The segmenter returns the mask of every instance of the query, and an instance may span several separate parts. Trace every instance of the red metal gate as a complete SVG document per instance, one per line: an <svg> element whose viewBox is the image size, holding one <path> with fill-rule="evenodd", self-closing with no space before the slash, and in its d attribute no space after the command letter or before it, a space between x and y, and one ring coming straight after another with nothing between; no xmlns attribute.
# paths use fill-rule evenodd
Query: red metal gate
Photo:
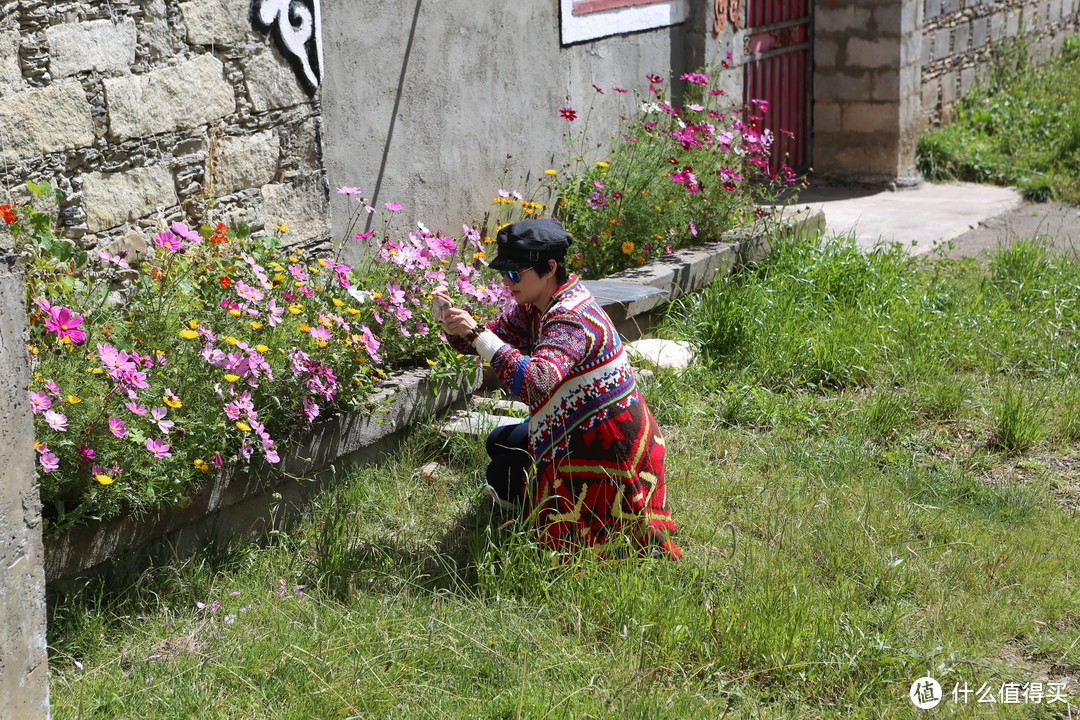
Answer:
<svg viewBox="0 0 1080 720"><path fill-rule="evenodd" d="M811 43L811 0L749 0L747 6L747 33L745 46L744 83L744 101L748 106L755 98L768 102L768 112L764 114L763 125L772 131L775 139L772 156L774 169L784 162L797 171L805 170L810 162L810 121Z"/></svg>

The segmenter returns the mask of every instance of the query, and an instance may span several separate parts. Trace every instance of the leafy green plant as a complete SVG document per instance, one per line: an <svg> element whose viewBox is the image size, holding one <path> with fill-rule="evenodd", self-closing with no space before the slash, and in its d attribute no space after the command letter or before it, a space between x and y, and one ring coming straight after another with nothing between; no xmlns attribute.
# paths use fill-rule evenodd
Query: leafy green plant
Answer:
<svg viewBox="0 0 1080 720"><path fill-rule="evenodd" d="M182 499L217 473L264 463L273 471L295 440L295 432L337 412L372 410L367 392L394 367L426 361L436 383L454 381L476 363L448 351L430 319L429 300L432 288L449 283L458 303L484 313L504 302L503 285L480 281L482 243L476 230L465 228L462 240L421 230L396 239L385 228L375 255L358 268L287 245L279 234L253 236L245 225L230 229L221 223L196 229L176 220L153 236L144 257L100 250L91 256L54 234L49 214L36 209L32 200L1 212L15 249L25 255L32 377L30 387L42 497L50 534L85 519L137 512ZM31 185L32 196L41 198L55 194L48 185ZM388 219L401 207L387 202Z"/></svg>
<svg viewBox="0 0 1080 720"><path fill-rule="evenodd" d="M736 226L763 217L759 204L798 184L795 173L785 163L773 168L770 158L775 137L763 126L769 105L763 100L753 100L748 108L728 107L722 91L713 85L708 72L682 74L688 88L681 106L675 106L661 77L650 74L647 94L616 87L606 91L594 85L593 103L617 103L623 120L607 144L587 150L588 126L566 133L570 160L557 169L548 169L531 197L503 189L495 200L499 210L496 226L520 217L536 217L547 207L575 239L569 260L572 268L585 277L598 277L663 256L682 246L719 239ZM578 112L566 106L560 110L561 117L572 124L578 119Z"/></svg>
<svg viewBox="0 0 1080 720"><path fill-rule="evenodd" d="M1046 412L1042 405L1041 399L1033 396L1010 382L996 399L993 412L993 444L1012 453L1023 453L1041 440L1045 434Z"/></svg>

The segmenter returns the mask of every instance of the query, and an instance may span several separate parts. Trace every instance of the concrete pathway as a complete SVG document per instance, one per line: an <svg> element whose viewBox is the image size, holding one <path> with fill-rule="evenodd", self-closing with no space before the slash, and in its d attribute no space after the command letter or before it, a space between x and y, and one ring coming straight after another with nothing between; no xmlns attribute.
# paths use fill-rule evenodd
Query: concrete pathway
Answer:
<svg viewBox="0 0 1080 720"><path fill-rule="evenodd" d="M987 221L1007 214L1022 206L1020 194L1011 189L970 183L942 184L925 183L915 189L894 191L841 188L808 188L800 194L798 207L823 210L829 236L854 236L860 247L871 248L876 244L899 242L910 246L913 254L928 254L938 245L953 241Z"/></svg>

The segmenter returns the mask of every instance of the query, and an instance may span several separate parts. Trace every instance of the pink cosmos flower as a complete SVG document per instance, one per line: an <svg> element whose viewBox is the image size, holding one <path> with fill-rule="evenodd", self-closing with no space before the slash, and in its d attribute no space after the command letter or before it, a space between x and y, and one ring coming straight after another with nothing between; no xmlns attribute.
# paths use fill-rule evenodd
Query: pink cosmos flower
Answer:
<svg viewBox="0 0 1080 720"><path fill-rule="evenodd" d="M395 202L386 202L385 205L386 209L392 212L398 212L403 210L403 206Z"/></svg>
<svg viewBox="0 0 1080 720"><path fill-rule="evenodd" d="M60 341L69 341L75 344L81 344L85 339L85 331L78 327L84 322L84 317L74 314L69 308L62 306L50 306L49 317L45 322L46 329L56 333Z"/></svg>
<svg viewBox="0 0 1080 720"><path fill-rule="evenodd" d="M577 115L576 111L569 107L564 107L559 110L560 116L567 120L571 122L577 119Z"/></svg>
<svg viewBox="0 0 1080 720"><path fill-rule="evenodd" d="M706 73L696 72L689 73L684 73L679 78L688 82L702 86L708 85L709 77Z"/></svg>
<svg viewBox="0 0 1080 720"><path fill-rule="evenodd" d="M345 186L337 189L337 194L356 195L361 193L360 189L356 187L351 187Z"/></svg>
<svg viewBox="0 0 1080 720"><path fill-rule="evenodd" d="M52 380L48 380L45 384L46 390L54 396L60 397L61 393L60 389L56 383Z"/></svg>
<svg viewBox="0 0 1080 720"><path fill-rule="evenodd" d="M696 237L698 233L696 226L692 218L689 221L689 228L691 235Z"/></svg>
<svg viewBox="0 0 1080 720"><path fill-rule="evenodd" d="M52 399L47 393L38 391L32 391L30 394L30 398L33 415L50 409L52 404Z"/></svg>
<svg viewBox="0 0 1080 720"><path fill-rule="evenodd" d="M223 457L219 454L215 453L211 459L212 463L217 467L221 467L223 464Z"/></svg>
<svg viewBox="0 0 1080 720"><path fill-rule="evenodd" d="M53 453L48 451L40 454L39 459L43 472L48 473L58 468L59 464L58 457Z"/></svg>
<svg viewBox="0 0 1080 720"><path fill-rule="evenodd" d="M192 245L196 245L202 242L202 238L196 230L188 228L186 224L178 221L173 221L170 226L172 232L186 240Z"/></svg>
<svg viewBox="0 0 1080 720"><path fill-rule="evenodd" d="M320 325L320 326L311 329L309 332L312 338L322 342L327 342L333 337L333 333L329 328Z"/></svg>
<svg viewBox="0 0 1080 720"><path fill-rule="evenodd" d="M306 422L310 423L313 419L319 415L320 411L319 405L309 396L303 396L301 402L301 414Z"/></svg>
<svg viewBox="0 0 1080 720"><path fill-rule="evenodd" d="M43 412L47 424L54 430L64 432L67 428L68 418L62 413L52 410L47 410Z"/></svg>
<svg viewBox="0 0 1080 720"><path fill-rule="evenodd" d="M264 293L258 289L241 282L236 282L235 287L236 292L241 298L256 303L261 302L264 297Z"/></svg>
<svg viewBox="0 0 1080 720"><path fill-rule="evenodd" d="M174 233L168 230L162 230L153 239L154 243L167 250L182 253L187 249L187 245L183 241L181 237Z"/></svg>
<svg viewBox="0 0 1080 720"><path fill-rule="evenodd" d="M126 436L126 423L118 418L114 417L110 417L108 421L109 429L115 437L122 438Z"/></svg>
<svg viewBox="0 0 1080 720"><path fill-rule="evenodd" d="M381 357L376 353L382 344L366 325L361 326L362 339L367 353L377 363L381 362Z"/></svg>
<svg viewBox="0 0 1080 720"><path fill-rule="evenodd" d="M142 416L148 412L146 407L135 402L127 402L126 406L128 410L137 415Z"/></svg>
<svg viewBox="0 0 1080 720"><path fill-rule="evenodd" d="M80 457L84 461L88 461L94 459L95 455L95 451L87 445L83 444L78 449L78 453Z"/></svg>
<svg viewBox="0 0 1080 720"><path fill-rule="evenodd" d="M151 418L157 425L160 431L164 434L168 434L171 428L175 425L174 421L164 419L167 413L167 408L163 407L153 407L150 411Z"/></svg>
<svg viewBox="0 0 1080 720"><path fill-rule="evenodd" d="M145 441L145 445L148 451L150 451L155 458L160 458L171 457L170 446L161 440L148 438Z"/></svg>

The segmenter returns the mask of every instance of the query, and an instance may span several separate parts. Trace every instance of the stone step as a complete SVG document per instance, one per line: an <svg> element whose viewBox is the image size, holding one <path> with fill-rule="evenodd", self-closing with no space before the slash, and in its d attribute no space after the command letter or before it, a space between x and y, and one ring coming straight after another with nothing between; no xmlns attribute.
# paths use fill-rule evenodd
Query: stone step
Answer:
<svg viewBox="0 0 1080 720"><path fill-rule="evenodd" d="M495 414L514 414L520 417L527 417L529 411L527 405L520 401L505 399L495 399L488 397L478 395L474 395L470 400L470 404L479 411L486 411Z"/></svg>
<svg viewBox="0 0 1080 720"><path fill-rule="evenodd" d="M448 416L440 429L446 434L468 434L485 436L498 427L517 424L522 422L521 418L490 414L485 412L469 411L458 411Z"/></svg>

